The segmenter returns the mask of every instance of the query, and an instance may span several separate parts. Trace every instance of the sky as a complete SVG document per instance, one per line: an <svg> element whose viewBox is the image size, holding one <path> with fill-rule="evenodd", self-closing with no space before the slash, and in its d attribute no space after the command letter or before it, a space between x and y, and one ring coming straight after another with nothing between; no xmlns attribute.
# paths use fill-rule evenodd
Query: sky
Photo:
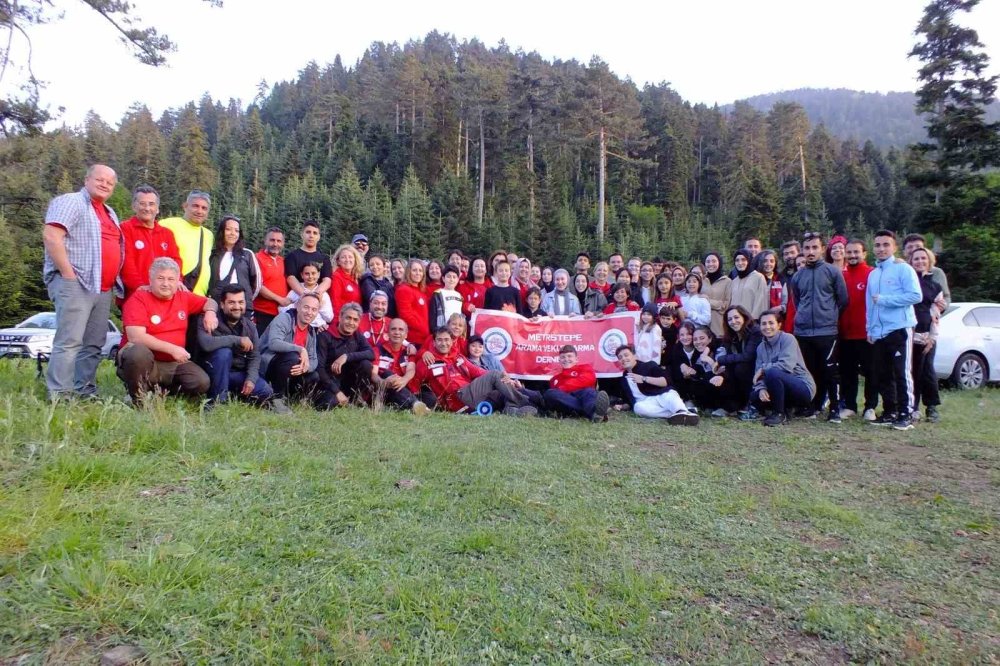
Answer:
<svg viewBox="0 0 1000 666"><path fill-rule="evenodd" d="M339 53L345 66L353 65L373 41L406 43L433 30L454 35L459 41L476 38L493 47L503 38L512 50L536 51L547 59L589 61L594 54L606 61L614 72L638 84L668 82L686 101L723 104L758 94L804 87L848 88L872 92L915 90L918 63L906 57L915 42L913 31L922 14L925 0L742 0L577 2L508 0L488 4L449 0L350 2L295 0L226 0L220 9L200 0L134 0L136 14L178 44L166 67L153 68L139 64L118 40L112 26L77 0L54 0L62 19L31 29L34 74L48 84L42 96L52 112L65 107L56 124L78 125L90 109L114 126L133 103L145 103L155 115L199 99L207 92L216 100L251 102L262 79L270 83L293 79L311 59L324 66ZM991 58L991 73L1000 73L1000 0L985 0L973 12L956 16L960 24L976 29ZM13 56L23 58L23 44L14 43ZM16 71L0 83L6 90L15 79Z"/></svg>

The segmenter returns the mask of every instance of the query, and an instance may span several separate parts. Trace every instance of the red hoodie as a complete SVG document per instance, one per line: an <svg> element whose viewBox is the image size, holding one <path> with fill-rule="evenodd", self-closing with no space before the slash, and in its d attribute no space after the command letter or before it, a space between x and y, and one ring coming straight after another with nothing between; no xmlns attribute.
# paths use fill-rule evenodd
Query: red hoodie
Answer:
<svg viewBox="0 0 1000 666"><path fill-rule="evenodd" d="M121 271L121 276L125 289L125 298L140 287L149 284L149 267L155 258L166 257L173 259L181 269L183 276L183 267L173 232L155 221L151 229L145 227L135 216L121 224L121 232L124 238L125 255Z"/></svg>
<svg viewBox="0 0 1000 666"><path fill-rule="evenodd" d="M597 383L596 373L590 364L578 364L567 369L563 369L550 380L550 384L551 388L561 390L568 393L588 388L594 388Z"/></svg>
<svg viewBox="0 0 1000 666"><path fill-rule="evenodd" d="M357 281L346 271L339 267L333 272L331 286L329 293L334 314L334 318L330 326L336 326L341 308L348 302L354 302L361 306L361 291Z"/></svg>
<svg viewBox="0 0 1000 666"><path fill-rule="evenodd" d="M490 282L478 283L470 281L466 281L457 286L457 290L462 296L464 300L462 311L468 317L472 316L469 306L473 306L477 309L482 309L485 304L486 291L493 284Z"/></svg>
<svg viewBox="0 0 1000 666"><path fill-rule="evenodd" d="M841 339L850 340L867 340L866 321L866 295L868 276L874 269L863 261L855 266L845 265L843 273L848 293L848 303L839 319L839 331Z"/></svg>

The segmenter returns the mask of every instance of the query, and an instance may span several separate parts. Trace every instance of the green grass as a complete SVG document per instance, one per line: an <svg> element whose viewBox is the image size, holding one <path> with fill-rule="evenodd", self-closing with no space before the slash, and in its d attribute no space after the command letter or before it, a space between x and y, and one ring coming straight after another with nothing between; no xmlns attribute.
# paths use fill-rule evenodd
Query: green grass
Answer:
<svg viewBox="0 0 1000 666"><path fill-rule="evenodd" d="M141 412L128 409L107 363L99 375L106 402L50 407L28 363L0 362L0 663L93 663L111 645L137 644L157 663L515 663L840 662L989 663L1000 658L1000 437L1000 392L945 393L944 422L900 434L849 421L840 427L802 421L778 430L726 419L687 429L618 414L609 424L434 415L424 418L354 409L320 415L300 406L289 419L233 404L204 415L195 405L166 399Z"/></svg>

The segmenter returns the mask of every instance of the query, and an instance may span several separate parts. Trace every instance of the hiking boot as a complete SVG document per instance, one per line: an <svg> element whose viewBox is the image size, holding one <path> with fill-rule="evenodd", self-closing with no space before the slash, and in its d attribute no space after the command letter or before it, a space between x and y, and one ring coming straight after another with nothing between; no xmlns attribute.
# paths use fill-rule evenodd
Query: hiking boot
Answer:
<svg viewBox="0 0 1000 666"><path fill-rule="evenodd" d="M828 414L826 419L827 423L834 424L838 424L842 423L842 419L840 414L838 410L831 409Z"/></svg>
<svg viewBox="0 0 1000 666"><path fill-rule="evenodd" d="M863 420L867 422L872 422L877 419L876 414L874 409L869 408L864 410L863 416Z"/></svg>
<svg viewBox="0 0 1000 666"><path fill-rule="evenodd" d="M784 414L779 412L775 412L763 420L763 425L770 427L780 426L787 423L787 419Z"/></svg>
<svg viewBox="0 0 1000 666"><path fill-rule="evenodd" d="M411 412L415 415L420 416L424 416L430 413L430 408L426 404L421 401L416 401L411 407Z"/></svg>
<svg viewBox="0 0 1000 666"><path fill-rule="evenodd" d="M603 420L606 420L610 407L610 399L608 394L604 391L598 391L597 398L595 404L595 409L594 413L595 417L599 417Z"/></svg>
<svg viewBox="0 0 1000 666"><path fill-rule="evenodd" d="M891 426L895 423L898 418L897 414L884 413L868 423L872 425L879 426Z"/></svg>
<svg viewBox="0 0 1000 666"><path fill-rule="evenodd" d="M699 415L688 412L679 412L666 419L670 425L691 426L696 426L699 422Z"/></svg>
<svg viewBox="0 0 1000 666"><path fill-rule="evenodd" d="M926 409L926 417L929 423L938 423L940 420L940 414L936 406L928 406Z"/></svg>
<svg viewBox="0 0 1000 666"><path fill-rule="evenodd" d="M895 430L904 431L913 429L913 421L909 415L903 415L898 418L893 422L892 426Z"/></svg>
<svg viewBox="0 0 1000 666"><path fill-rule="evenodd" d="M269 402L269 409L275 413L281 415L287 415L293 413L291 408L286 403L283 398L275 397Z"/></svg>

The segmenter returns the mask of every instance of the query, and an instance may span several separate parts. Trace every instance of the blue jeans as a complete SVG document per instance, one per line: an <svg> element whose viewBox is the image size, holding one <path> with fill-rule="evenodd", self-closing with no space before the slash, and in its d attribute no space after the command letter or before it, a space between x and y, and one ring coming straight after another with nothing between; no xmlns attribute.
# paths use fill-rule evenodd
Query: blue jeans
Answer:
<svg viewBox="0 0 1000 666"><path fill-rule="evenodd" d="M760 390L754 391L752 395L752 403L761 410L770 409L780 414L785 413L787 409L795 407L806 407L811 404L812 398L809 387L804 380L788 372L773 367L765 370L763 379L770 398L769 402L760 401Z"/></svg>
<svg viewBox="0 0 1000 666"><path fill-rule="evenodd" d="M57 274L48 285L48 293L55 306L57 326L46 376L46 383L50 398L75 394L82 395L97 395L96 372L101 359L101 350L106 341L108 322L113 293L109 291L96 294L86 291L77 280L66 280Z"/></svg>
<svg viewBox="0 0 1000 666"><path fill-rule="evenodd" d="M203 359L202 364L210 380L208 399L214 402L226 402L229 393L243 398L241 393L246 377L246 372L232 369L233 352L232 348L224 347L207 354ZM254 403L262 403L271 399L273 395L272 386L262 377L258 377L251 394L245 398Z"/></svg>
<svg viewBox="0 0 1000 666"><path fill-rule="evenodd" d="M567 392L557 389L550 389L544 392L543 397L544 405L549 412L566 416L581 416L587 418L591 418L595 415L597 391L591 388L587 388L571 392Z"/></svg>

